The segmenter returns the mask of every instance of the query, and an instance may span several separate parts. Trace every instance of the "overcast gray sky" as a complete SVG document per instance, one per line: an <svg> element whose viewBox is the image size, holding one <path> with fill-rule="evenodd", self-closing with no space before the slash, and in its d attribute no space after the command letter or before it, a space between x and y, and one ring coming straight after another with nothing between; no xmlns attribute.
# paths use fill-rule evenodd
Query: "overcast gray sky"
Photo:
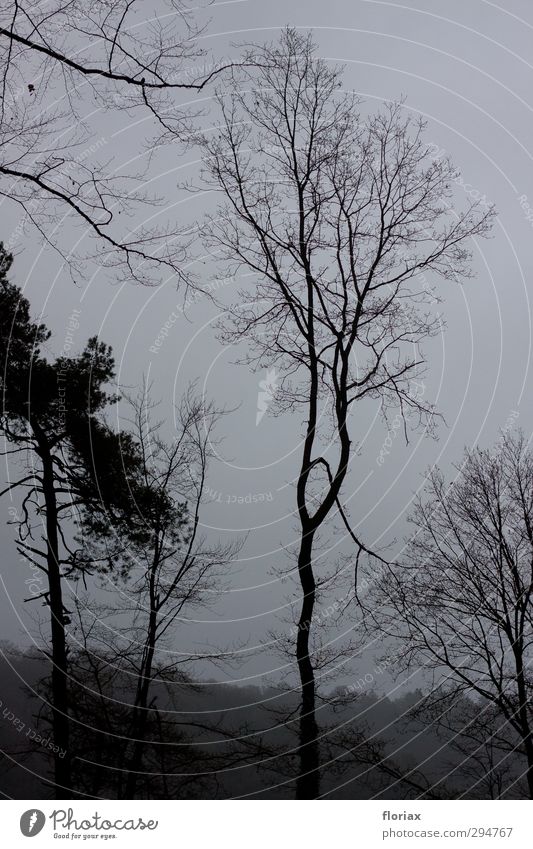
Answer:
<svg viewBox="0 0 533 849"><path fill-rule="evenodd" d="M533 207L533 7L525 0L508 0L500 5L482 0L398 2L363 0L295 2L237 0L213 5L204 44L216 57L232 53L231 42L273 39L284 24L313 31L320 53L330 61L345 63L344 88L358 92L371 112L390 100L405 99L405 109L428 120L426 140L450 155L462 174L456 197L461 205L465 193L495 204L498 214L492 238L473 245L475 277L463 286L440 285L447 328L428 348L430 366L425 389L446 419L435 441L414 433L408 446L397 435L385 463L376 463L388 431L373 406L356 413L352 427L361 452L354 462L344 497L360 533L369 544L386 544L405 535L408 507L428 465L439 463L448 475L465 445L491 445L510 417L530 435L533 423L530 399L532 221L527 221L527 203ZM247 535L231 590L220 601L215 615L182 629L179 640L188 647L207 640L216 646L243 639L249 647L263 643L288 600L298 598L289 584L279 582L270 570L285 563L295 535L293 478L298 458L300 423L297 416L272 417L267 414L256 424L260 375L232 364L237 352L219 345L212 326L218 310L205 299L189 306L186 317L179 314L181 299L172 280L156 289L114 284L97 268L89 284L77 287L36 232L29 230L23 239L17 228L19 211L2 198L0 235L18 255L12 276L54 332L53 350L62 350L72 310L80 310L75 342L80 348L94 332L114 346L121 386L135 386L143 373L154 380L154 395L162 399L161 414L171 422L172 406L190 380L197 379L207 396L236 409L222 422L220 456L210 473L211 502L205 510L204 523L220 535ZM31 611L22 601L28 567L18 563L10 529L5 527L9 504L5 498L0 508L3 563L0 608L3 637L26 643ZM197 174L197 156L167 147L154 158L152 185L182 224L192 223L213 199L179 192L178 183ZM135 155L150 132L149 119L135 123L124 116L94 115L94 136L99 155L120 164ZM257 682L282 663L269 651L251 656L236 677ZM178 313L156 354L150 349L174 311ZM339 534L327 558L349 549ZM236 296L233 282L218 293L224 303ZM214 267L209 260L196 266L207 281ZM359 668L371 666L370 652ZM202 94L202 103L209 108L209 94ZM57 222L69 232L69 222Z"/></svg>

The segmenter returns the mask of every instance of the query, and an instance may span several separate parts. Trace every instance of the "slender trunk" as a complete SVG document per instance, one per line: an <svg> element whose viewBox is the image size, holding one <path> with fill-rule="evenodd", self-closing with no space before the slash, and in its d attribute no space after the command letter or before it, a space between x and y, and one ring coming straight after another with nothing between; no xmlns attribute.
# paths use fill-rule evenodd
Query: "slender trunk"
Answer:
<svg viewBox="0 0 533 849"><path fill-rule="evenodd" d="M515 643L514 648L516 671L517 691L519 703L518 715L520 723L521 731L528 767L526 774L530 799L533 799L533 734L528 712L529 708L524 672L523 645L521 640Z"/></svg>
<svg viewBox="0 0 533 849"><path fill-rule="evenodd" d="M49 604L51 620L52 668L52 721L54 745L60 750L54 755L55 798L64 798L67 791L71 791L70 757L69 738L67 649L66 645L65 616L62 594L62 584L59 560L58 515L54 478L53 462L49 446L42 431L34 427L37 437L43 469L43 491L45 503L46 515L47 568L49 591Z"/></svg>
<svg viewBox="0 0 533 849"><path fill-rule="evenodd" d="M303 595L301 612L298 627L296 654L301 684L301 693L302 697L300 717L299 768L296 791L296 799L314 799L318 797L320 790L318 729L316 714L315 678L313 665L309 650L309 640L316 595L316 588L312 565L312 553L314 532L303 526L301 543L298 561L298 569Z"/></svg>
<svg viewBox="0 0 533 849"><path fill-rule="evenodd" d="M530 730L525 737L524 742L528 764L528 768L526 773L530 800L533 799L533 737Z"/></svg>
<svg viewBox="0 0 533 849"><path fill-rule="evenodd" d="M340 380L335 382L335 410L341 450L338 467L334 476L330 478L329 490L311 520L308 509L306 491L310 473L314 464L312 458L316 435L320 378L319 373L319 360L315 346L315 318L314 309L316 281L312 275L306 239L304 191L295 166L294 172L298 188L299 214L299 248L302 265L305 270L307 291L307 345L310 375L308 402L309 415L303 449L302 463L297 485L297 503L302 532L298 563L298 569L303 597L298 629L296 653L301 685L301 699L299 757L299 772L296 789L296 799L316 799L320 792L320 756L316 715L316 689L313 663L309 652L310 632L316 596L316 587L312 562L314 534L325 519L336 500L346 473L349 458L350 442L346 425L347 406L346 389L348 370L348 355L342 355L338 338L335 350L335 369L339 356L343 356Z"/></svg>
<svg viewBox="0 0 533 849"><path fill-rule="evenodd" d="M137 786L138 776L142 766L142 758L144 750L144 741L148 716L148 704L150 688L152 677L152 668L155 649L157 618L157 612L152 602L149 620L147 638L143 653L143 659L139 676L132 723L133 749L128 768L128 773L125 792L125 798L130 799L134 798Z"/></svg>

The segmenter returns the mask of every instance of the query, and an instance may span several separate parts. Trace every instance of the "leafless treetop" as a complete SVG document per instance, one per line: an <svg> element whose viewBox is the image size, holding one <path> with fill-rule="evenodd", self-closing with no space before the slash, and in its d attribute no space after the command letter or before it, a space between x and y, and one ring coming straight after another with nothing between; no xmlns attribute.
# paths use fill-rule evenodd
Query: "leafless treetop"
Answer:
<svg viewBox="0 0 533 849"><path fill-rule="evenodd" d="M309 401L302 370L313 372L336 400L342 392L348 405L368 395L424 414L431 410L413 389L413 379L420 375L423 360L418 343L439 329L439 320L430 309L435 279L461 280L470 274L471 238L486 233L492 215L473 204L457 212L452 193L455 170L447 159L435 160L423 138L423 124L407 117L399 104L366 118L357 96L341 90L341 70L318 58L311 38L286 29L279 44L251 48L246 65L218 92L221 124L205 136L207 182L222 194L223 202L207 223L205 240L230 264L229 274L243 267L254 272L252 290L244 291L232 312L228 337L233 341L246 337L255 344L252 362L277 365L285 380L277 399L288 406Z"/></svg>
<svg viewBox="0 0 533 849"><path fill-rule="evenodd" d="M150 127L150 149L163 137L183 142L189 132L189 115L179 102L179 92L202 89L220 70L197 44L202 30L188 4L179 0L161 0L149 9L139 0L105 0L95 3L84 0L52 0L44 5L20 0L0 1L0 111L0 193L20 208L22 233L29 223L37 227L44 241L54 247L75 274L82 275L88 256L103 265L117 267L124 277L152 284L167 274L186 279L184 267L188 243L183 226L167 220L158 208L164 199L142 187L148 176L149 151L143 150L145 127ZM102 109L113 113L108 122L111 134L119 129L116 119L136 125L143 117L149 119L135 135L131 156L137 163L132 169L116 156L121 146L97 133ZM62 235L65 217L80 225L81 247ZM85 233L96 239L92 248L86 247ZM132 143L132 133L127 133L128 145Z"/></svg>

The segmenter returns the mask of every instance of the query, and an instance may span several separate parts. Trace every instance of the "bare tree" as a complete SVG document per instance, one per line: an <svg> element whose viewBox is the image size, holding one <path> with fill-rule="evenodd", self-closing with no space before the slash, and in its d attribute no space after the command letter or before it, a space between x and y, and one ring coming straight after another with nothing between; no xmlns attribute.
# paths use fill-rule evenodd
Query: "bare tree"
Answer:
<svg viewBox="0 0 533 849"><path fill-rule="evenodd" d="M44 5L25 0L0 0L0 193L11 203L20 206L22 221L7 242L11 249L30 223L37 229L44 241L55 248L76 276L84 273L84 260L90 258L151 286L164 275L185 278L184 266L187 244L183 226L165 220L158 208L163 199L143 188L154 146L161 140L187 141L192 114L179 103L179 93L202 90L221 69L198 45L202 29L186 0L159 0L149 8L139 0L106 0L94 4L87 0L52 0ZM117 164L105 138L98 134L96 116L104 109L134 122L147 114L153 137L144 151L142 136L136 159L142 163L136 172ZM83 230L77 246L72 237L62 238L65 228L56 225L67 216ZM96 240L94 249L85 248L84 233ZM148 217L157 222L154 226L143 223Z"/></svg>
<svg viewBox="0 0 533 849"><path fill-rule="evenodd" d="M303 410L305 429L296 490L300 533L298 567L302 597L296 653L302 691L299 797L317 797L319 790L319 759L315 705L315 682L310 644L316 586L312 552L316 535L334 507L348 523L339 499L353 453L350 418L361 401L378 399L384 412L398 406L405 421L431 418L432 406L416 388L425 363L419 344L439 329L439 319L428 307L431 291L424 275L432 274L448 282L469 276L469 240L488 231L491 212L480 212L475 204L458 214L453 210L451 185L455 172L448 159L433 160L423 138L423 126L405 118L399 105L364 119L356 96L341 91L342 71L317 57L311 37L287 29L278 44L251 47L245 59L249 66L238 75L232 73L218 97L222 123L204 137L206 183L224 197L220 207L209 217L204 231L207 244L229 265L230 274L243 267L256 274L231 311L224 338L229 342L250 341L249 363L257 367L273 367L280 373L276 410ZM358 553L368 550L350 529Z"/></svg>
<svg viewBox="0 0 533 849"><path fill-rule="evenodd" d="M532 674L533 624L533 456L522 435L503 434L498 449L493 452L478 449L467 452L453 484L447 486L439 469L429 471L426 493L418 499L412 519L415 527L403 557L385 569L368 598L367 623L400 642L398 660L401 669L417 664L434 672L440 684L426 697L429 704L437 705L444 697L448 707L433 714L444 723L450 722L451 702L459 703L464 693L476 696L480 713L498 711L501 721L498 728L493 717L490 725L497 728L493 744L512 757L514 750L522 754L530 794L533 798ZM480 732L474 725L473 737ZM464 734L468 733L468 716Z"/></svg>
<svg viewBox="0 0 533 849"><path fill-rule="evenodd" d="M214 428L222 412L196 395L192 386L185 394L177 411L176 434L170 443L161 436L162 423L153 420L155 407L145 386L138 396L128 399L132 415L127 428L117 433L108 429L106 454L119 455L123 446L128 457L133 449L138 462L128 483L129 490L119 518L116 512L105 521L91 511L84 511L81 519L88 562L100 562L105 573L118 569L123 573L124 585L114 589L112 602L106 613L87 611L88 623L81 620L85 662L92 667L99 662L91 658L91 646L96 653L105 646L105 666L111 666L134 682L134 695L128 722L129 749L123 761L127 778L123 791L126 798L134 798L140 781L146 783L143 766L147 732L157 716L157 686L175 680L179 673L196 661L220 664L231 654L218 648L208 648L195 654L172 649L176 628L199 609L213 605L228 577L231 564L241 547L239 541L213 541L202 531L201 512L204 501L207 470L215 444ZM86 456L87 476L99 484L99 470L105 468L100 439L97 458L92 451ZM106 505L108 484L101 480L102 501Z"/></svg>

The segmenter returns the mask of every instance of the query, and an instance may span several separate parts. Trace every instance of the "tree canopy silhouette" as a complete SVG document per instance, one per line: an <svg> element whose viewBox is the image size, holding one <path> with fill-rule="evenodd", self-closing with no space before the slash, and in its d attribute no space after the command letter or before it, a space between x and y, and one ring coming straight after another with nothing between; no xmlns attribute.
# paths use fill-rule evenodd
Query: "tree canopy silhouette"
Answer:
<svg viewBox="0 0 533 849"><path fill-rule="evenodd" d="M162 213L162 197L145 189L150 159L158 142L170 140L183 146L190 138L193 110L180 101L180 94L203 90L225 66L208 55L199 42L204 29L197 19L199 7L191 7L186 0L158 0L149 9L141 0L115 0L96 4L85 0L52 0L44 6L25 0L0 0L0 192L22 215L9 239L10 247L32 226L43 241L54 249L76 278L85 275L89 260L112 269L115 274L150 285L170 276L191 282L184 265L187 252L186 228ZM133 115L148 119L151 133L149 156L141 138L137 170L116 161L105 134L99 133L97 116L104 113L129 125ZM55 225L66 220L82 231L82 239L64 238L66 227Z"/></svg>
<svg viewBox="0 0 533 849"><path fill-rule="evenodd" d="M342 70L317 57L311 37L286 28L278 43L251 47L239 74L233 73L218 95L221 122L203 138L205 183L222 197L204 229L205 240L223 264L226 277L246 268L249 285L231 307L222 331L226 342L249 342L247 361L256 367L275 368L280 378L272 409L301 411L305 423L296 488L297 513L300 527L297 566L301 584L301 609L295 648L302 689L300 797L316 797L319 792L319 759L311 636L317 586L312 556L317 535L329 514L339 512L358 555L368 549L350 526L339 497L353 458L353 441L358 405L370 398L378 401L385 416L391 408L399 409L405 423L431 420L434 408L418 387L425 365L422 343L441 328L440 319L430 309L434 287L424 275L451 282L469 276L469 239L487 233L492 213L473 204L458 212L453 205L452 182L456 172L448 159L435 160L424 140L424 126L405 117L399 104L364 118L358 97L342 91Z"/></svg>
<svg viewBox="0 0 533 849"><path fill-rule="evenodd" d="M86 493L80 484L83 480L81 468L74 461L74 434L78 443L82 437L90 444L92 427L112 398L106 388L114 375L114 361L109 347L93 337L79 356L48 358L43 348L51 336L45 325L31 320L29 303L18 287L7 279L13 257L0 245L0 430L6 442L5 454L19 459L23 470L20 477L9 482L2 495L21 489L21 505L13 520L18 529L17 547L20 554L45 575L46 587L32 599L42 599L50 610L53 732L55 743L65 754L56 754L55 765L56 793L60 796L70 789L70 759L68 711L68 659L67 633L69 617L64 598L63 580L75 569L88 567L87 563L81 564L66 527ZM92 509L99 510L100 504L92 494Z"/></svg>
<svg viewBox="0 0 533 849"><path fill-rule="evenodd" d="M367 626L398 643L395 652L397 668L401 670L417 666L434 674L436 683L425 699L436 722L450 723L455 707L466 694L478 699L478 716L482 725L485 712L494 730L490 741L503 762L515 750L522 753L529 794L533 799L533 679L531 669L533 646L533 455L523 435L506 432L493 451L477 449L467 451L461 463L456 466L456 479L449 485L438 468L429 470L425 492L418 498L412 516L413 530L403 555L384 569L365 601ZM479 736L477 724L467 717L463 733Z"/></svg>

